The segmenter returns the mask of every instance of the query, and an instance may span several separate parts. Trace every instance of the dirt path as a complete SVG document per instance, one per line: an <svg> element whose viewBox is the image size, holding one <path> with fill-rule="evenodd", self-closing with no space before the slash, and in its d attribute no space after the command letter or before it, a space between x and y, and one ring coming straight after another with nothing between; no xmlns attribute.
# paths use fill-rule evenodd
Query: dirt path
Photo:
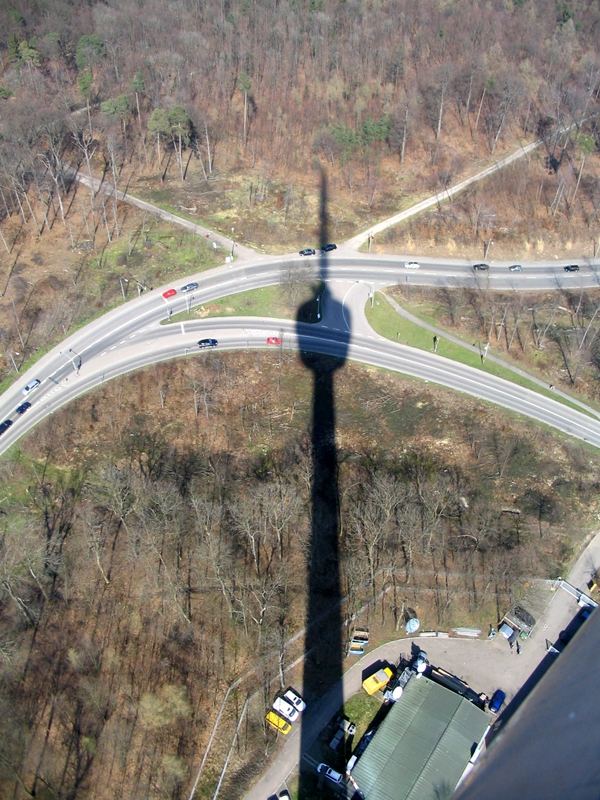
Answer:
<svg viewBox="0 0 600 800"><path fill-rule="evenodd" d="M342 248L350 250L358 250L371 237L405 220L441 203L445 202L471 185L486 178L501 169L526 156L543 143L540 139L519 148L507 156L498 160L489 167L430 197L425 199L386 219L369 227L343 243Z"/></svg>

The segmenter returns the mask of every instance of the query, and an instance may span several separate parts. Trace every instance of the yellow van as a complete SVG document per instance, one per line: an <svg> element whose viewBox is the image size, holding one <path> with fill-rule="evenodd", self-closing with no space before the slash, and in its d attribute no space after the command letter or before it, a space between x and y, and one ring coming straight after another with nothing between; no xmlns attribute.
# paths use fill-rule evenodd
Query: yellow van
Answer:
<svg viewBox="0 0 600 800"><path fill-rule="evenodd" d="M394 674L390 667L384 667L365 679L362 684L363 688L369 695L373 695L378 691L384 689Z"/></svg>
<svg viewBox="0 0 600 800"><path fill-rule="evenodd" d="M272 728L283 735L287 735L292 729L292 725L275 711L271 710L265 716L266 723Z"/></svg>

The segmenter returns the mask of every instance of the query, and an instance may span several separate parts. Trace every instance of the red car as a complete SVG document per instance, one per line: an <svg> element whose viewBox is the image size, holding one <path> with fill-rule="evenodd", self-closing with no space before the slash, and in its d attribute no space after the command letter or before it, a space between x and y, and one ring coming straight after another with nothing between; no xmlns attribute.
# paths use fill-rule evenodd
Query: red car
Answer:
<svg viewBox="0 0 600 800"><path fill-rule="evenodd" d="M168 299L176 295L177 293L176 289L172 288L171 288L163 292L162 296L166 299Z"/></svg>
<svg viewBox="0 0 600 800"><path fill-rule="evenodd" d="M273 345L280 346L283 344L283 339L279 337L273 336L271 336L266 339L266 343L269 345Z"/></svg>

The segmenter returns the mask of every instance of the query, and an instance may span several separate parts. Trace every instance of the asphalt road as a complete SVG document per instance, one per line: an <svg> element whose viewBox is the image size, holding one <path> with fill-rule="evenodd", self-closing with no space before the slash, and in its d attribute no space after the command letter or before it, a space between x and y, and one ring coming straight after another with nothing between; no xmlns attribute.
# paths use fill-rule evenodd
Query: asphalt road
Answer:
<svg viewBox="0 0 600 800"><path fill-rule="evenodd" d="M531 637L522 644L520 655L510 648L506 640L498 635L494 640L476 639L407 637L386 643L372 650L353 664L342 676L343 699L347 700L361 690L363 671L377 661L397 662L400 655L409 656L412 641L427 652L431 664L445 669L461 678L477 692L484 692L489 696L498 688L502 688L507 694L507 707L546 655L546 640L554 642L579 611L575 598L561 590L554 592L548 605L539 619ZM280 745L268 768L257 782L246 793L244 800L264 800L272 793L284 786L287 779L297 768L300 756L300 727L298 724L287 737L281 737ZM334 688L306 710L301 724L309 726L309 736L314 741L327 723L338 710L339 689ZM594 571L600 564L600 533L592 538L569 572L568 579L572 584L585 591L587 582Z"/></svg>
<svg viewBox="0 0 600 800"><path fill-rule="evenodd" d="M170 285L149 291L111 311L73 334L43 357L0 397L0 419L12 418L14 424L0 439L0 454L49 413L102 381L154 362L181 355L189 355L196 340L210 334L219 340L221 348L263 347L267 336L284 332L286 349L298 347L295 323L289 321L226 319L187 322L170 326L160 324L180 312L213 299L280 282L284 274L297 268L318 270L319 257L261 257L189 276L174 283L175 289L192 280L199 282L198 290L166 300L161 295ZM364 305L371 291L403 281L421 285L485 285L491 288L538 289L566 285L574 289L597 286L600 262L575 273L564 273L560 266L524 265L524 273L512 274L502 265L493 264L489 272L474 274L469 262L422 259L421 270L405 270L405 258L336 255L328 259L328 284L340 287L350 297L335 305L337 317L331 320L325 307L321 326L309 326L302 335L302 348L336 354L341 344L336 331L349 330L342 309L347 308L352 319L349 358L435 382L517 411L600 447L598 424L581 413L536 394L441 357L395 344L372 333L364 318ZM27 397L33 406L23 417L14 414L14 409L24 399L20 388L36 377L43 383Z"/></svg>

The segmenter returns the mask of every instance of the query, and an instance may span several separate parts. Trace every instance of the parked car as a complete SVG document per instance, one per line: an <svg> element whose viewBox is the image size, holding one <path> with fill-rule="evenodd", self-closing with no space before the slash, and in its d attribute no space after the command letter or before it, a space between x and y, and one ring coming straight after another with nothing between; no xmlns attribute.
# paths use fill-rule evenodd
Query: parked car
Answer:
<svg viewBox="0 0 600 800"><path fill-rule="evenodd" d="M406 269L411 269L415 270L420 268L420 263L415 261L409 261L411 262L406 262L404 266L405 266Z"/></svg>
<svg viewBox="0 0 600 800"><path fill-rule="evenodd" d="M269 726L281 734L286 735L292 730L292 725L286 720L274 711L270 710L265 716L265 720Z"/></svg>
<svg viewBox="0 0 600 800"><path fill-rule="evenodd" d="M278 696L275 699L273 703L273 709L290 722L295 722L299 716L299 712L295 707L282 697Z"/></svg>
<svg viewBox="0 0 600 800"><path fill-rule="evenodd" d="M218 345L218 340L211 338L206 338L198 341L198 346L202 349L206 348L215 347Z"/></svg>
<svg viewBox="0 0 600 800"><path fill-rule="evenodd" d="M522 266L519 264L514 264L510 266L509 267L509 271L514 272L522 272L523 270Z"/></svg>
<svg viewBox="0 0 600 800"><path fill-rule="evenodd" d="M363 688L369 695L373 695L378 691L383 689L388 683L393 676L393 670L389 667L384 667L365 679L362 684Z"/></svg>
<svg viewBox="0 0 600 800"><path fill-rule="evenodd" d="M315 249L309 248L305 248L300 251L299 250L299 255L304 256L311 256L316 254L316 253Z"/></svg>
<svg viewBox="0 0 600 800"><path fill-rule="evenodd" d="M28 401L25 401L19 405L16 409L16 413L20 414L20 415L24 413L30 408L32 404Z"/></svg>
<svg viewBox="0 0 600 800"><path fill-rule="evenodd" d="M290 687L285 692L283 696L286 700L290 703L301 713L306 709L306 703L298 693L294 689Z"/></svg>
<svg viewBox="0 0 600 800"><path fill-rule="evenodd" d="M12 426L13 423L11 419L7 419L1 423L0 424L0 434L3 434L8 428Z"/></svg>
<svg viewBox="0 0 600 800"><path fill-rule="evenodd" d="M333 243L329 243L324 245L320 248L321 252L329 252L334 250L337 249L337 245Z"/></svg>
<svg viewBox="0 0 600 800"><path fill-rule="evenodd" d="M489 265L485 263L477 263L473 265L473 270L478 271L485 271L489 270Z"/></svg>
<svg viewBox="0 0 600 800"><path fill-rule="evenodd" d="M184 293L188 293L189 292L198 289L199 285L197 282L191 282L181 287L180 291Z"/></svg>
<svg viewBox="0 0 600 800"><path fill-rule="evenodd" d="M336 784L340 784L343 779L343 775L335 770L331 767L324 763L319 763L317 767L317 773L323 775L327 779L331 781Z"/></svg>
<svg viewBox="0 0 600 800"><path fill-rule="evenodd" d="M173 288L171 288L162 293L163 298L168 299L176 295L177 294L177 290Z"/></svg>
<svg viewBox="0 0 600 800"><path fill-rule="evenodd" d="M291 797L289 792L285 789L285 790L280 791L278 796L279 800L291 800Z"/></svg>
<svg viewBox="0 0 600 800"><path fill-rule="evenodd" d="M565 265L564 268L563 268L565 272L578 272L580 268L579 269L579 265L575 264L570 264L572 265Z"/></svg>
<svg viewBox="0 0 600 800"><path fill-rule="evenodd" d="M267 337L266 342L269 345L273 345L280 346L284 343L281 337L273 336L269 336L271 337Z"/></svg>
<svg viewBox="0 0 600 800"><path fill-rule="evenodd" d="M506 698L505 692L500 689L497 689L492 696L488 706L489 711L493 713L498 713L504 702Z"/></svg>
<svg viewBox="0 0 600 800"><path fill-rule="evenodd" d="M40 386L41 382L39 379L34 379L28 383L22 390L22 394L26 395Z"/></svg>

